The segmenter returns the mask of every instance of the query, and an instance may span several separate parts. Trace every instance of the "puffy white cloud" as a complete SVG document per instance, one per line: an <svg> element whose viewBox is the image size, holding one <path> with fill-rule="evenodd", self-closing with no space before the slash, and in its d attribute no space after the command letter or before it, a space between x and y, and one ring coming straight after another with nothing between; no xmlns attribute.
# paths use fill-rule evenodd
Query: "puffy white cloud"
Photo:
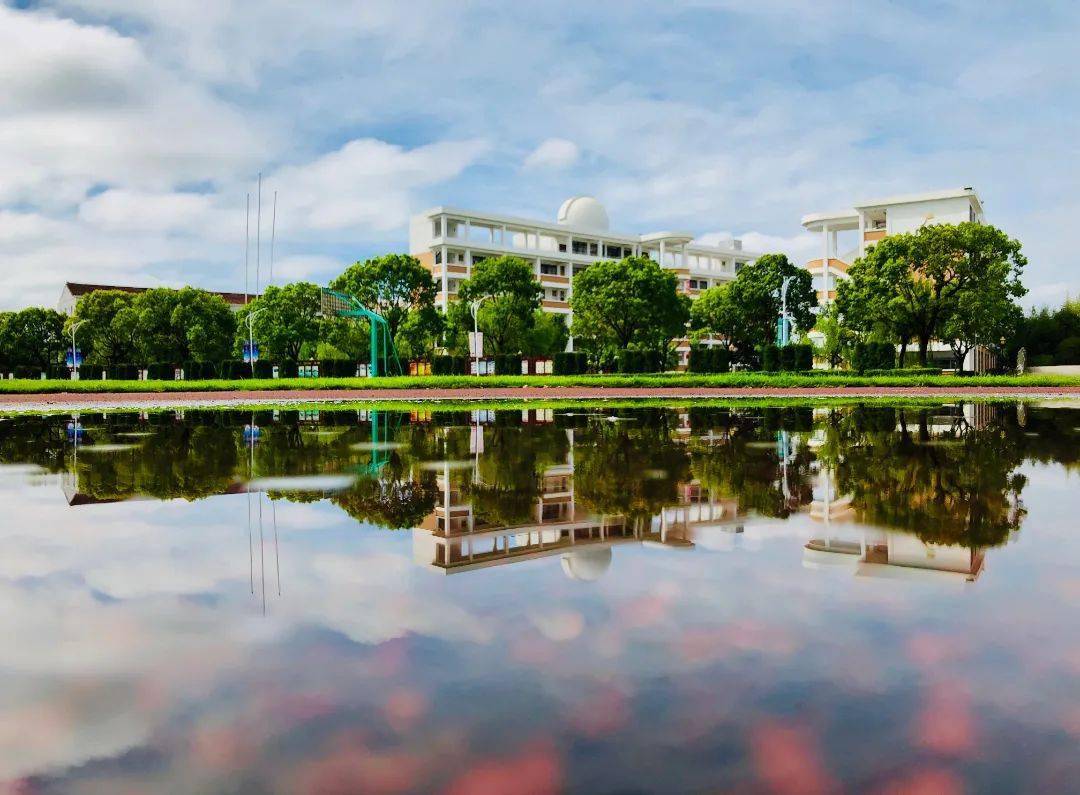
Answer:
<svg viewBox="0 0 1080 795"><path fill-rule="evenodd" d="M279 194L279 212L286 229L324 231L361 227L380 232L401 229L409 216L411 195L415 189L433 185L458 175L485 152L488 146L482 139L441 142L410 149L373 139L352 140L339 149L305 164L284 167L267 178Z"/></svg>
<svg viewBox="0 0 1080 795"><path fill-rule="evenodd" d="M560 138L549 138L536 147L525 159L523 165L527 168L543 168L562 169L573 165L578 159L580 154L578 146L574 142Z"/></svg>
<svg viewBox="0 0 1080 795"><path fill-rule="evenodd" d="M163 188L177 183L227 179L243 173L267 153L270 136L203 86L154 64L137 41L104 27L81 25L45 12L19 11L0 5L0 78L5 86L0 107L0 202L19 202L54 208L77 201L94 185L109 184Z"/></svg>

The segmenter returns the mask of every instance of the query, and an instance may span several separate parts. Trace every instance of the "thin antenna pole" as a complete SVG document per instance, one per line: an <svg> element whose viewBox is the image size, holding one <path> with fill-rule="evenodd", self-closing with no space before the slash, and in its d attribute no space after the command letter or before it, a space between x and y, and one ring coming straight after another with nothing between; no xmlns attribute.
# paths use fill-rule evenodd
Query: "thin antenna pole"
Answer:
<svg viewBox="0 0 1080 795"><path fill-rule="evenodd" d="M259 172L258 177L257 211L256 238L256 266L255 295L258 296L260 288L260 268L261 246L261 172Z"/></svg>
<svg viewBox="0 0 1080 795"><path fill-rule="evenodd" d="M278 537L278 531L276 519L276 501L271 501L273 525L274 529L274 535L275 555L277 578L277 584L278 596L281 597L280 563Z"/></svg>
<svg viewBox="0 0 1080 795"><path fill-rule="evenodd" d="M245 246L245 279L244 300L245 306L248 302L249 291L249 272L250 250L250 192L248 192L246 202Z"/></svg>
<svg viewBox="0 0 1080 795"><path fill-rule="evenodd" d="M262 602L262 612L265 617L266 614L266 593L265 570L265 549L263 523L263 503L261 492L259 496L258 511L260 546L260 568L261 580Z"/></svg>
<svg viewBox="0 0 1080 795"><path fill-rule="evenodd" d="M273 196L272 224L270 250L270 258L268 284L272 284L273 280L274 251L276 224L276 215L277 193L275 189Z"/></svg>

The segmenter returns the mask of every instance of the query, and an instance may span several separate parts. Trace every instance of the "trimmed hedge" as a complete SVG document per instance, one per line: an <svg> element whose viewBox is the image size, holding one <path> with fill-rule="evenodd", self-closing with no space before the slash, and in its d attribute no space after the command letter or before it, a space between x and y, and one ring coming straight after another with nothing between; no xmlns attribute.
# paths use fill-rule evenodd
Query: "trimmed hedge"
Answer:
<svg viewBox="0 0 1080 795"><path fill-rule="evenodd" d="M657 351L620 350L617 357L617 369L620 374L635 373L650 373L663 372L662 357Z"/></svg>
<svg viewBox="0 0 1080 795"><path fill-rule="evenodd" d="M878 342L860 342L855 345L851 359L852 369L861 372L873 370L891 370L895 368L896 362L896 349L892 343Z"/></svg>
<svg viewBox="0 0 1080 795"><path fill-rule="evenodd" d="M688 367L690 373L721 373L730 371L730 353L726 348L716 347L700 347L691 349L689 356Z"/></svg>
<svg viewBox="0 0 1080 795"><path fill-rule="evenodd" d="M582 375L587 373L588 369L588 364L587 355L583 352L576 351L572 352L558 352L554 354L553 361L553 374L558 375Z"/></svg>
<svg viewBox="0 0 1080 795"><path fill-rule="evenodd" d="M762 370L769 372L775 372L780 370L780 348L774 344L769 344L762 347Z"/></svg>
<svg viewBox="0 0 1080 795"><path fill-rule="evenodd" d="M440 355L436 356L432 359L432 375L466 375L470 372L469 365L469 357L461 356Z"/></svg>
<svg viewBox="0 0 1080 795"><path fill-rule="evenodd" d="M499 354L494 356L495 370L495 375L522 375L521 367L522 356L519 354Z"/></svg>
<svg viewBox="0 0 1080 795"><path fill-rule="evenodd" d="M793 369L797 371L807 371L813 369L813 356L814 350L812 345L808 344L801 344L792 346L795 350L794 363Z"/></svg>

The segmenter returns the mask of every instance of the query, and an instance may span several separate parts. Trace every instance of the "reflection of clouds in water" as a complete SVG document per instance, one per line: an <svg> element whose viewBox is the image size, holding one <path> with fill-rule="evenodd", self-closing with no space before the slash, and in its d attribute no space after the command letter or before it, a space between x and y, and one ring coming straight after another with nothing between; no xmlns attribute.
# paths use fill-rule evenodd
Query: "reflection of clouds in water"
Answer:
<svg viewBox="0 0 1080 795"><path fill-rule="evenodd" d="M339 491L349 488L357 479L356 475L346 474L326 474L322 475L298 476L288 476L257 478L248 482L248 489L252 491L268 491L327 492Z"/></svg>

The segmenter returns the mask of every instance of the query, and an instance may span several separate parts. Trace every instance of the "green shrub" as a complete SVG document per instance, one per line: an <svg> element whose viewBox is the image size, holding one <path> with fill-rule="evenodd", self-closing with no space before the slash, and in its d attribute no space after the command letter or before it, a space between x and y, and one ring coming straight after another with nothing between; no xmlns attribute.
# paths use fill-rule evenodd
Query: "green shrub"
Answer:
<svg viewBox="0 0 1080 795"><path fill-rule="evenodd" d="M795 346L790 344L784 346L779 349L780 367L781 371L793 371L797 369L795 360L796 356Z"/></svg>
<svg viewBox="0 0 1080 795"><path fill-rule="evenodd" d="M692 373L704 373L711 372L711 349L706 347L691 347L688 357L688 371Z"/></svg>
<svg viewBox="0 0 1080 795"><path fill-rule="evenodd" d="M436 376L443 376L453 374L453 361L454 357L447 355L438 355L433 357L432 362L432 374Z"/></svg>
<svg viewBox="0 0 1080 795"><path fill-rule="evenodd" d="M520 354L501 354L495 356L495 375L522 375L521 366L522 358Z"/></svg>
<svg viewBox="0 0 1080 795"><path fill-rule="evenodd" d="M617 369L619 373L648 373L663 372L662 355L655 351L625 350L617 352Z"/></svg>
<svg viewBox="0 0 1080 795"><path fill-rule="evenodd" d="M555 353L553 357L553 374L558 375L577 375L583 372L579 368L581 360L579 356L578 352L568 352L564 351Z"/></svg>
<svg viewBox="0 0 1080 795"><path fill-rule="evenodd" d="M854 346L851 363L853 368L859 372L864 372L870 370L893 370L896 365L896 352L894 344L882 342L860 342Z"/></svg>
<svg viewBox="0 0 1080 795"><path fill-rule="evenodd" d="M272 378L273 372L273 362L261 359L255 362L254 375L255 378Z"/></svg>
<svg viewBox="0 0 1080 795"><path fill-rule="evenodd" d="M794 365L794 370L799 371L808 371L813 369L813 346L809 344L800 344L793 346L795 350Z"/></svg>
<svg viewBox="0 0 1080 795"><path fill-rule="evenodd" d="M1055 364L1062 365L1071 365L1080 364L1080 336L1072 336L1064 338L1058 345L1054 359Z"/></svg>
<svg viewBox="0 0 1080 795"><path fill-rule="evenodd" d="M774 344L769 344L762 347L762 369L766 371L773 372L778 371L780 367L780 348Z"/></svg>

